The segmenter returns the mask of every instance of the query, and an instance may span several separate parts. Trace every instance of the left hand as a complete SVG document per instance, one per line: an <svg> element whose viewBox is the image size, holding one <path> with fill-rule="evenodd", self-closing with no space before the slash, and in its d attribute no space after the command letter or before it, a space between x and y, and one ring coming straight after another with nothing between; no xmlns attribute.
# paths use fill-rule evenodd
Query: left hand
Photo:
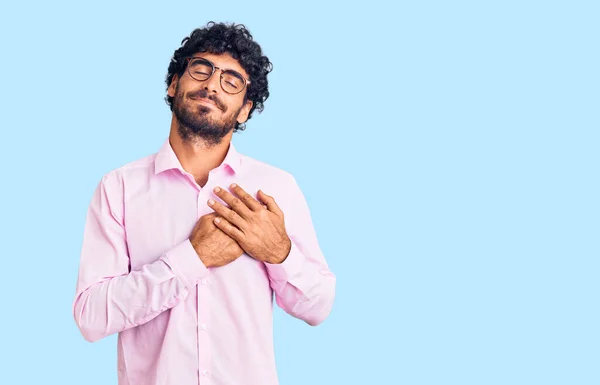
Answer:
<svg viewBox="0 0 600 385"><path fill-rule="evenodd" d="M257 196L265 205L259 202L237 185L233 184L230 187L235 196L222 188L217 187L213 190L216 195L229 205L229 208L217 201L209 200L208 204L220 216L215 219L215 225L236 241L247 254L258 260L273 264L282 263L287 257L291 248L291 241L286 232L283 213L272 197L259 190Z"/></svg>

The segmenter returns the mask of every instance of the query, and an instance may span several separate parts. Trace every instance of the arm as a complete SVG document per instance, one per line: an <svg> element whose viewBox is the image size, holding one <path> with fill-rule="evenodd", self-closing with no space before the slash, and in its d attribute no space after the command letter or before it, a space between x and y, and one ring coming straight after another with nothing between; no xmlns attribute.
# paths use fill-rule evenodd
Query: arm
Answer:
<svg viewBox="0 0 600 385"><path fill-rule="evenodd" d="M310 325L315 326L324 321L330 313L335 295L336 278L330 270L320 249L308 206L304 197L294 178L291 193L291 211L285 215L287 232L291 242L291 249L286 259L281 264L272 264L265 262L271 286L276 296L276 302L286 313L303 320Z"/></svg>
<svg viewBox="0 0 600 385"><path fill-rule="evenodd" d="M183 300L195 286L199 280L208 275L209 271L200 260L189 240L182 242L165 253L155 262L145 265L140 270L130 271L123 216L123 202L122 187L114 172L106 175L96 188L87 213L76 293L73 305L73 313L76 323L85 339L91 342L150 321L164 311L173 307Z"/></svg>

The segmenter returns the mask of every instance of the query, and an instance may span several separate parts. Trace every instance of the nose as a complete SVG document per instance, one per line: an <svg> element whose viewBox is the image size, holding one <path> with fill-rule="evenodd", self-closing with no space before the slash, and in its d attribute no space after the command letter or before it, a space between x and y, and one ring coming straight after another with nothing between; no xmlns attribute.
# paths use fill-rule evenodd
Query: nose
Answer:
<svg viewBox="0 0 600 385"><path fill-rule="evenodd" d="M221 74L219 68L215 68L215 70L211 77L204 81L204 88L208 90L210 92L218 93L220 88L220 78Z"/></svg>

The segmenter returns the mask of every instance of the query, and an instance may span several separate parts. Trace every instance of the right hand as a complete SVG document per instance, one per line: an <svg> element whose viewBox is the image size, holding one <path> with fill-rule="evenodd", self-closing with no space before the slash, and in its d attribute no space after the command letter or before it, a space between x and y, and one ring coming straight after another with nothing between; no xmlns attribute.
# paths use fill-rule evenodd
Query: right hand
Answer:
<svg viewBox="0 0 600 385"><path fill-rule="evenodd" d="M242 255L244 252L237 242L225 233L214 224L214 220L219 214L212 212L201 217L196 224L189 239L196 252L203 263L207 268L223 266L232 262Z"/></svg>

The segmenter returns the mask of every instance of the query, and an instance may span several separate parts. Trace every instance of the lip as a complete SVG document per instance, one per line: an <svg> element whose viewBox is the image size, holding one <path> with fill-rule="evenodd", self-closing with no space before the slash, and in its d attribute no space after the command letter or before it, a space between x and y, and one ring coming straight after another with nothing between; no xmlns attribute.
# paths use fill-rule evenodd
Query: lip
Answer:
<svg viewBox="0 0 600 385"><path fill-rule="evenodd" d="M192 99L198 102L209 106L214 106L212 107L218 108L216 104L212 101L208 99L204 98L194 98Z"/></svg>

